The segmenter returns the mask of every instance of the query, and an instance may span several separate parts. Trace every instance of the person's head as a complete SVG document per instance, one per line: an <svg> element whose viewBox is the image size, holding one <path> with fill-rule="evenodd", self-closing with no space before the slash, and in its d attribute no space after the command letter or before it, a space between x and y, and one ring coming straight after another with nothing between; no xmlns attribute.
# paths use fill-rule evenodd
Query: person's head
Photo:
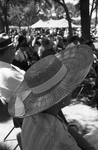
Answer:
<svg viewBox="0 0 98 150"><path fill-rule="evenodd" d="M77 45L78 43L78 37L79 36L75 35L71 37L71 42Z"/></svg>
<svg viewBox="0 0 98 150"><path fill-rule="evenodd" d="M62 98L62 100L54 105L48 109L47 108L44 112L50 113L51 114L58 115L59 111L63 108L69 105L71 101L71 97L72 93L71 93L66 96L67 97Z"/></svg>
<svg viewBox="0 0 98 150"><path fill-rule="evenodd" d="M95 48L92 40L90 40L86 42L87 45L91 47L92 50L96 49Z"/></svg>
<svg viewBox="0 0 98 150"><path fill-rule="evenodd" d="M47 50L52 49L54 44L52 41L46 38L43 38L42 40L42 44L46 51Z"/></svg>
<svg viewBox="0 0 98 150"><path fill-rule="evenodd" d="M65 100L64 106L69 104L68 103L65 97L67 96L81 83L88 73L92 65L93 61L93 55L92 51L90 47L86 45L78 45L80 46L75 46L67 50L62 51L59 53L55 55L50 55L41 59L32 65L27 71L24 77L24 79L15 91L13 95L10 100L8 107L9 113L14 117L24 117L36 114L44 111L51 108L52 107L58 105L58 103L62 101L64 102ZM61 105L60 103L61 107L62 109L62 103Z"/></svg>
<svg viewBox="0 0 98 150"><path fill-rule="evenodd" d="M85 38L81 36L79 39L79 43L81 44L85 44L86 43L86 39Z"/></svg>
<svg viewBox="0 0 98 150"><path fill-rule="evenodd" d="M15 47L14 47L10 37L4 33L0 35L0 61L3 61L11 64L15 56Z"/></svg>
<svg viewBox="0 0 98 150"><path fill-rule="evenodd" d="M41 37L37 37L36 40L35 44L38 44L36 45L41 46L42 41Z"/></svg>
<svg viewBox="0 0 98 150"><path fill-rule="evenodd" d="M27 44L27 40L26 37L25 37L22 35L18 37L18 42L19 46L23 46Z"/></svg>
<svg viewBox="0 0 98 150"><path fill-rule="evenodd" d="M57 41L57 46L61 48L65 47L64 46L64 42L62 37L60 36L58 36Z"/></svg>

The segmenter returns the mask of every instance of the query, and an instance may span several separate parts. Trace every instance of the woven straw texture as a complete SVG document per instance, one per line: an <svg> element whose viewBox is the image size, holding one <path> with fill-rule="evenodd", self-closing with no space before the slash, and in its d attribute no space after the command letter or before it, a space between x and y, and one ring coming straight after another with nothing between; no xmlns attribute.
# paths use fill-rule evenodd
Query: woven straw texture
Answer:
<svg viewBox="0 0 98 150"><path fill-rule="evenodd" d="M25 115L21 117L24 117L29 116L40 112L44 110L49 108L55 104L60 101L66 96L74 89L79 85L88 73L91 67L93 60L93 55L91 50L90 47L89 47L85 45L79 45L67 50L61 52L55 56L49 56L42 59L36 63L29 69L25 75L24 81L23 81L15 91L9 103L9 108L8 106L9 112L14 118L15 116L15 103L17 96L17 95L22 94L26 93L24 92L43 83L48 80L56 74L61 67L62 65L61 61L64 63L67 68L67 73L59 83L50 89L46 91L39 94L35 94L32 92L27 96L23 102L25 109Z"/></svg>

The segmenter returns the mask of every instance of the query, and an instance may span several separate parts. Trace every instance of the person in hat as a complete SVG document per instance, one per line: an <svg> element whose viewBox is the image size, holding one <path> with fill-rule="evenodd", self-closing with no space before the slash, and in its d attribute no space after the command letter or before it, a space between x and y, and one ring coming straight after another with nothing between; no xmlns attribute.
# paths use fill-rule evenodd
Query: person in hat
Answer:
<svg viewBox="0 0 98 150"><path fill-rule="evenodd" d="M70 40L70 43L66 46L66 50L67 49L74 46L79 44L79 39L77 35L73 35Z"/></svg>
<svg viewBox="0 0 98 150"><path fill-rule="evenodd" d="M53 46L54 46L54 43L50 40L47 38L43 38L42 41L42 45L44 48L44 50L41 55L41 58L43 58L49 55L55 55L56 53Z"/></svg>
<svg viewBox="0 0 98 150"><path fill-rule="evenodd" d="M11 97L13 92L18 85L22 82L24 78L24 73L26 72L24 72L18 68L12 65L12 62L14 58L15 54L15 47L14 47L10 37L4 33L3 33L1 34L0 35L0 99L4 104L9 102L10 98Z"/></svg>
<svg viewBox="0 0 98 150"><path fill-rule="evenodd" d="M21 142L23 150L54 150L52 149L61 150L81 150L77 143L73 137L73 131L69 129L68 125L64 123L63 119L59 117L59 111L70 103L70 95L73 90L81 83L88 73L92 65L93 61L93 56L92 51L89 46L85 45L76 46L72 49L65 50L55 55L50 55L40 60L30 67L25 74L24 79L14 92L12 96L8 105L8 110L12 117L24 118L23 121L21 135ZM88 142L84 146L84 150L96 150Z"/></svg>

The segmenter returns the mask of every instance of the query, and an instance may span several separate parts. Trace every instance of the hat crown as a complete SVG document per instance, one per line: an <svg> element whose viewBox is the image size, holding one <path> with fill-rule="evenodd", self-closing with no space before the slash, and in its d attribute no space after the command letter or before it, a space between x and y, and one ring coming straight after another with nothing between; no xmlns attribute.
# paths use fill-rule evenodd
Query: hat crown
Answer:
<svg viewBox="0 0 98 150"><path fill-rule="evenodd" d="M26 71L28 72L24 75L26 76L24 77L29 87L32 88L40 85L44 83L50 79L59 71L62 66L62 64L60 60L54 56L53 55L49 55L51 56L46 57L41 60L37 62Z"/></svg>
<svg viewBox="0 0 98 150"><path fill-rule="evenodd" d="M48 45L49 44L49 40L44 38L42 41L42 44Z"/></svg>
<svg viewBox="0 0 98 150"><path fill-rule="evenodd" d="M52 48L54 44L53 43L50 39L46 38L43 38L42 41L42 45L47 49L51 49Z"/></svg>
<svg viewBox="0 0 98 150"><path fill-rule="evenodd" d="M4 34L0 34L0 43L1 43L9 39L9 36L7 34L3 33Z"/></svg>
<svg viewBox="0 0 98 150"><path fill-rule="evenodd" d="M4 49L5 48L11 44L12 44L11 38L7 35L3 33L3 34L0 35L0 50Z"/></svg>

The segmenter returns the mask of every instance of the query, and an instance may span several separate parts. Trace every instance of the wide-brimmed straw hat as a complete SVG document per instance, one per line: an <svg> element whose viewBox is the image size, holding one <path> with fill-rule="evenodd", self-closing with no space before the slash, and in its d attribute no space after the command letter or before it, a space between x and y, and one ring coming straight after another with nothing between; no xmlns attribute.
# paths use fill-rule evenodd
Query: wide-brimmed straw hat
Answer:
<svg viewBox="0 0 98 150"><path fill-rule="evenodd" d="M24 79L22 83L18 86L10 100L8 107L9 113L14 117L25 117L36 114L45 110L49 108L54 105L60 101L77 87L87 75L92 65L93 59L93 55L92 51L90 47L86 45L81 45L77 46L74 46L73 48L65 50L61 52L56 55L52 55L45 57L37 62L29 68L24 76Z"/></svg>
<svg viewBox="0 0 98 150"><path fill-rule="evenodd" d="M8 46L9 48L12 44L13 46L13 44L10 37L6 34L5 33L1 33L3 34L0 34L0 51L1 51L7 48Z"/></svg>
<svg viewBox="0 0 98 150"><path fill-rule="evenodd" d="M48 50L52 48L54 44L52 41L46 38L43 38L42 40L42 44L45 49Z"/></svg>

